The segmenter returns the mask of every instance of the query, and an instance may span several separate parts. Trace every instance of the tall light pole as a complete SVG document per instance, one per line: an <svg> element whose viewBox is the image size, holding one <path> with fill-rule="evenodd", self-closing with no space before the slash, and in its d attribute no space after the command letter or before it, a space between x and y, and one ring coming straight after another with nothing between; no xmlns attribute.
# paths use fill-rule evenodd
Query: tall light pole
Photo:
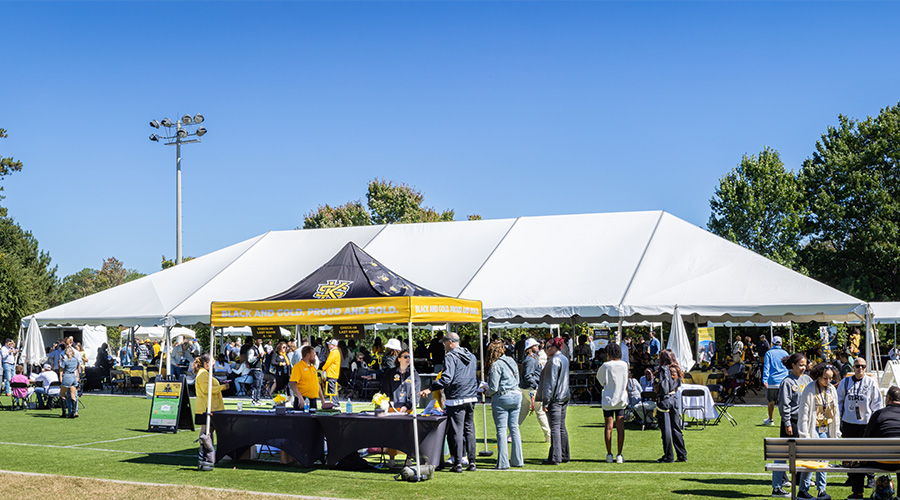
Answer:
<svg viewBox="0 0 900 500"><path fill-rule="evenodd" d="M166 128L166 134L172 133L171 127L175 127L174 134L162 136L154 133L150 135L149 140L156 142L163 140L165 145L176 145L176 265L180 265L182 261L182 207L181 184L181 145L184 144L201 142L200 138L208 131L203 127L197 126L205 120L202 114L195 114L194 116L184 115L181 119L174 123L166 117L160 121L152 120L149 125L158 130L162 126ZM197 137L194 139L186 139L189 137Z"/></svg>

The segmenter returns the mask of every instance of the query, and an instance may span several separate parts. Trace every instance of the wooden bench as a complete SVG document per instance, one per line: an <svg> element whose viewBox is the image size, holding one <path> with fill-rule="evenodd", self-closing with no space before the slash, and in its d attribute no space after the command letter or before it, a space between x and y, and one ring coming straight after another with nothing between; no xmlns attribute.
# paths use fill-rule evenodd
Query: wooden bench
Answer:
<svg viewBox="0 0 900 500"><path fill-rule="evenodd" d="M764 438L765 460L783 460L787 463L767 463L765 469L772 472L779 471L789 473L792 479L791 498L795 500L797 483L795 473L808 472L863 473L898 472L895 470L875 466L847 468L849 467L828 465L820 468L797 466L796 461L859 461L900 462L900 438L850 438L846 439L798 438ZM900 466L900 464L886 464L886 466Z"/></svg>

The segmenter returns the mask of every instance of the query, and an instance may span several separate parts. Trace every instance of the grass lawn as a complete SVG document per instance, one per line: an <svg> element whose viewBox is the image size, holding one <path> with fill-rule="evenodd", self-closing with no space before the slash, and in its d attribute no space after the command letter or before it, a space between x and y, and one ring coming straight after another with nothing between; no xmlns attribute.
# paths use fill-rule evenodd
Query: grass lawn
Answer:
<svg viewBox="0 0 900 500"><path fill-rule="evenodd" d="M360 499L390 499L399 495L433 499L507 498L532 499L561 498L574 499L686 499L770 497L770 476L763 474L762 437L778 435L777 427L759 426L766 413L763 407L743 407L730 410L740 424L688 428L685 433L689 462L659 465L654 461L662 455L659 431L631 429L626 432L625 464L606 464L601 410L597 407L569 406L568 417L572 462L555 467L539 465L549 449L533 415L522 426L525 470L493 471L497 450L488 408L488 448L495 451L494 457L479 458L477 472L460 474L437 472L433 480L417 484L393 481L393 472L346 472L321 468L307 469L270 462L221 462L212 473L197 472L197 433L159 434L146 432L150 403L147 399L86 395L79 420L58 419L58 411L37 410L0 413L0 469L93 478L203 486L252 491ZM835 499L850 494L843 475L831 475L828 491ZM484 449L480 406L475 412L479 451ZM234 408L235 403L227 400L226 407Z"/></svg>

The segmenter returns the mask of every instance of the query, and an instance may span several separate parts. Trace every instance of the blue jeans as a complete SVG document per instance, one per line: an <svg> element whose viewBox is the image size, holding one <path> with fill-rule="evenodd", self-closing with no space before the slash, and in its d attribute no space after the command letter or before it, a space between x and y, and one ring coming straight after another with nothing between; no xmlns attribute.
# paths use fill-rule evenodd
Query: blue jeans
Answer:
<svg viewBox="0 0 900 500"><path fill-rule="evenodd" d="M11 391L10 382L15 373L15 364L9 364L5 363L2 365L3 371L3 390L5 394L9 394Z"/></svg>
<svg viewBox="0 0 900 500"><path fill-rule="evenodd" d="M827 473L823 472L815 472L816 477L815 482L817 490L817 494L820 496L826 492L827 480ZM808 492L810 488L812 472L800 473L800 481L799 490L802 492ZM820 438L829 438L828 431L820 433L813 429L813 435Z"/></svg>
<svg viewBox="0 0 900 500"><path fill-rule="evenodd" d="M500 395L494 395L491 400L492 413L496 429L498 452L497 468L504 469L512 466L521 468L524 464L519 427L519 415L522 396L519 390ZM510 458L507 448L507 427L512 440L512 450Z"/></svg>

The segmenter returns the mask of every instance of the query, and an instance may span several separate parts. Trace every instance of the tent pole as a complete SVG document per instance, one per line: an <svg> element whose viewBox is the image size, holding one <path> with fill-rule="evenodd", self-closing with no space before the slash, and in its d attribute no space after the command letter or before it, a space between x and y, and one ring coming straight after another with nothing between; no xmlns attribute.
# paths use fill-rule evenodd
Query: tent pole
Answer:
<svg viewBox="0 0 900 500"><path fill-rule="evenodd" d="M213 378L212 373L208 373L207 402L206 422L207 434L211 436L211 409L213 385ZM214 352L215 344L215 328L210 324L210 357L212 352ZM212 359L210 369L212 370Z"/></svg>
<svg viewBox="0 0 900 500"><path fill-rule="evenodd" d="M479 354L481 366L481 382L485 383L484 352L484 336L483 327L484 323L483 321L479 323ZM484 444L484 450L478 454L486 457L492 455L492 451L487 450L487 436L486 413L486 400L483 391L481 395L483 414ZM490 336L490 328L488 328L488 333Z"/></svg>
<svg viewBox="0 0 900 500"><path fill-rule="evenodd" d="M695 357L699 362L699 334L698 317L696 313L693 316L693 321L695 329Z"/></svg>
<svg viewBox="0 0 900 500"><path fill-rule="evenodd" d="M789 322L789 334L790 338L791 352L795 351L794 350L794 344L793 335L792 322Z"/></svg>
<svg viewBox="0 0 900 500"><path fill-rule="evenodd" d="M160 352L159 364L158 368L162 373L163 363L163 356L168 360L167 354L169 345L169 337L170 327L166 325L165 330L165 335L163 341L163 345ZM170 372L167 360L166 367L166 377L168 377Z"/></svg>
<svg viewBox="0 0 900 500"><path fill-rule="evenodd" d="M416 468L416 479L421 480L420 456L419 439L417 415L418 400L417 389L415 382L416 373L415 369L414 356L410 365L410 371L411 375L410 379L411 387L410 396L413 400L412 410L413 412L413 428ZM408 321L408 331L409 347L411 354L413 351L413 345L412 322Z"/></svg>

